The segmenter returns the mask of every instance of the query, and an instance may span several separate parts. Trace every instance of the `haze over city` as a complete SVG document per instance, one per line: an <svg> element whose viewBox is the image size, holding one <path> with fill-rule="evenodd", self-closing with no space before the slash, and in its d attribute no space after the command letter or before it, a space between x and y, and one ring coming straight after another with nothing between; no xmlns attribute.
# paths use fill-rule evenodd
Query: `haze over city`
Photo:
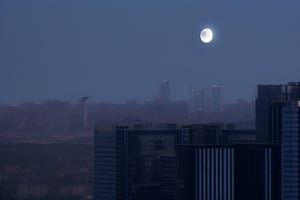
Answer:
<svg viewBox="0 0 300 200"><path fill-rule="evenodd" d="M107 1L39 1L29 0L27 1L0 1L0 77L1 103L41 102L50 99L54 99L76 101L80 96L89 95L94 102L111 102L118 103L133 100L143 101L151 99L157 90L160 80L167 79L171 82L171 98L175 100L187 100L190 87L208 87L214 84L222 85L224 93L224 102L230 103L240 99L249 99L256 95L256 84L286 82L296 80L300 71L298 54L300 50L299 1L250 1L242 2L237 0L223 1L169 1L123 1L119 0ZM215 28L215 38L212 44L204 45L200 42L199 33L206 25Z"/></svg>
<svg viewBox="0 0 300 200"><path fill-rule="evenodd" d="M14 0L0 0L0 200L233 200L300 200L300 55L300 0L255 0L249 1L231 0Z"/></svg>

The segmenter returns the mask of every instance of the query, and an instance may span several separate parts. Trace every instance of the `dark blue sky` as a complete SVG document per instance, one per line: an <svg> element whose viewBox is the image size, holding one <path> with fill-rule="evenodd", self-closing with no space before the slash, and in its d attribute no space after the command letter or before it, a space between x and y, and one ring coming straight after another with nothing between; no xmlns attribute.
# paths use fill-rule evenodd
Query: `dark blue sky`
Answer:
<svg viewBox="0 0 300 200"><path fill-rule="evenodd" d="M189 87L207 87L212 84L220 84L223 88L225 102L232 102L239 98L249 98L255 94L256 83L276 83L300 80L300 1L278 0L253 0L249 1L233 0L187 0L183 1L173 0L126 0L86 0L27 1L0 0L0 103L15 103L27 101L39 102L47 99L76 100L83 95L88 95L95 101L123 102L134 99L143 100L151 99L157 91L160 79L170 79L172 99L187 99ZM216 32L216 39L213 44L205 45L199 41L199 31L206 25L212 26Z"/></svg>

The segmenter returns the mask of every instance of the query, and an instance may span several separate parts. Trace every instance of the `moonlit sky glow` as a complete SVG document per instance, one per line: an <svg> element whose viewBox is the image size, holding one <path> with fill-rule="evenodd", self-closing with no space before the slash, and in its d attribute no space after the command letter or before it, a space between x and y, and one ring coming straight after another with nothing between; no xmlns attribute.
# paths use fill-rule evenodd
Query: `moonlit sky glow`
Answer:
<svg viewBox="0 0 300 200"><path fill-rule="evenodd" d="M255 94L256 85L266 83L285 83L289 81L299 81L300 67L300 28L299 24L300 14L300 1L264 0L241 1L237 0L212 0L208 1L190 0L183 1L175 0L154 0L150 1L130 0L126 1L120 0L49 0L45 1L35 0L20 1L16 0L0 0L0 103L14 103L30 101L41 101L49 99L76 100L82 96L90 96L91 101L101 101L122 102L135 99L142 101L152 99L157 92L161 80L169 79L171 87L171 98L175 100L188 100L188 92L191 87L207 88L215 83L222 86L225 102L233 102L240 98L248 99ZM199 34L204 26L208 28L210 24L215 28L213 41L209 46L200 44Z"/></svg>

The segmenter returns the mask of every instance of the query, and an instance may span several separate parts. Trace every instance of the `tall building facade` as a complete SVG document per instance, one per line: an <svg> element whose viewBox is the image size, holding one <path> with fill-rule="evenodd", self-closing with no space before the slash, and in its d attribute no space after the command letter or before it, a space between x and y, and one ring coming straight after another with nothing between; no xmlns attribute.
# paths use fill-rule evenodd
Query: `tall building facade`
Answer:
<svg viewBox="0 0 300 200"><path fill-rule="evenodd" d="M299 156L299 145L300 123L300 109L298 101L293 103L289 103L277 103L271 104L270 113L271 118L269 122L270 126L270 130L272 134L270 138L272 143L281 144L281 169L282 177L281 181L282 189L281 187L282 200L298 200L300 191L299 187L300 187L299 179L300 175L299 166L300 161Z"/></svg>
<svg viewBox="0 0 300 200"><path fill-rule="evenodd" d="M256 120L256 124L257 138L258 142L267 143L272 142L272 136L273 134L269 127L271 127L269 123L271 119L270 113L272 108L272 104L277 103L284 103L295 102L300 100L300 82L291 82L285 85L284 84L278 85L258 85L257 90L257 96L255 104Z"/></svg>
<svg viewBox="0 0 300 200"><path fill-rule="evenodd" d="M234 145L180 145L177 147L178 163L178 200L192 199L201 200L263 200L277 200L281 199L280 180L280 145L237 144L236 144Z"/></svg>
<svg viewBox="0 0 300 200"><path fill-rule="evenodd" d="M203 124L183 125L181 128L181 143L184 144L203 144L201 145L208 144L212 145L221 144L245 143L254 143L256 139L254 130L237 130L233 124L212 123L210 124Z"/></svg>
<svg viewBox="0 0 300 200"><path fill-rule="evenodd" d="M300 110L300 83L292 82L285 85L258 85L258 96L256 100L256 125L258 141L261 142L267 142L273 144L281 144L281 186L281 200L299 200L300 188L299 179L300 175L299 166L299 155L300 114L299 116Z"/></svg>
<svg viewBox="0 0 300 200"><path fill-rule="evenodd" d="M177 129L175 125L170 125L150 126L144 125L122 126L117 126L108 128L98 125L95 132L95 200L134 200L143 199L172 200L176 198L176 164L175 145L180 143L180 129Z"/></svg>
<svg viewBox="0 0 300 200"><path fill-rule="evenodd" d="M299 116L300 110L298 105L284 105L282 108L281 129L282 127L281 136L281 140L282 152L281 150L282 160L281 164L282 172L282 200L299 200L299 192L300 194L299 186L300 188L299 179L300 174L299 171L299 147L300 121L299 123L300 115Z"/></svg>
<svg viewBox="0 0 300 200"><path fill-rule="evenodd" d="M95 134L95 185L95 200L119 200L156 199L171 200L176 199L177 189L177 164L176 145L185 144L209 144L213 145L222 144L230 144L239 141L248 141L248 135L254 135L253 131L235 130L232 125L216 124L203 124L187 125L179 127L173 124L159 124L153 125L141 124L126 126L107 126L100 124L96 127ZM246 140L242 137L246 135Z"/></svg>
<svg viewBox="0 0 300 200"><path fill-rule="evenodd" d="M117 189L120 185L117 186L117 182L116 178L118 174L117 173L117 168L116 157L117 159L116 151L117 153L116 146L116 135L115 131L111 126L107 125L108 126L101 125L101 128L97 127L95 131L95 139L94 137L95 144L94 177L94 195L96 200L109 200L107 199L113 200L117 199L117 192L116 194Z"/></svg>
<svg viewBox="0 0 300 200"><path fill-rule="evenodd" d="M255 104L256 126L257 138L258 142L265 143L270 143L271 141L271 136L272 134L269 125L269 111L272 103L278 103L282 102L282 103L287 101L287 97L286 96L287 92L286 85L258 85L257 90L257 96Z"/></svg>

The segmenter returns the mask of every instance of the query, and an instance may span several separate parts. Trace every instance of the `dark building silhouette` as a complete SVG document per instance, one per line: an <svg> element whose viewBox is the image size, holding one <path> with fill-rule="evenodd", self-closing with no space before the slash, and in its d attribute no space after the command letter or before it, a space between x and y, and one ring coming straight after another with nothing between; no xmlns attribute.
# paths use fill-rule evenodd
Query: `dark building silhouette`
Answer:
<svg viewBox="0 0 300 200"><path fill-rule="evenodd" d="M213 144L213 145L225 143L230 144L236 141L245 141L252 140L254 135L254 131L244 130L236 130L233 125L213 124L198 124L179 127L173 124L163 124L149 125L145 124L126 126L107 126L100 124L96 127L95 134L95 200L116 199L129 200L142 199L162 199L167 200L176 199L177 174L176 159L176 145L185 144Z"/></svg>
<svg viewBox="0 0 300 200"><path fill-rule="evenodd" d="M281 144L281 161L280 165L282 174L281 181L282 189L281 187L282 194L281 199L285 200L288 199L299 199L299 186L300 188L299 179L300 175L299 166L299 155L300 113L299 105L300 95L300 83L293 82L286 85L258 85L258 96L256 102L256 118L257 136L260 142L266 142L274 144Z"/></svg>
<svg viewBox="0 0 300 200"><path fill-rule="evenodd" d="M256 109L256 126L257 136L258 142L262 142L264 143L268 142L272 142L272 132L270 129L270 123L269 125L271 115L270 114L271 104L276 103L285 103L292 102L300 100L300 82L291 82L286 85L258 85L257 90Z"/></svg>
<svg viewBox="0 0 300 200"><path fill-rule="evenodd" d="M287 99L286 94L287 94L286 89L286 85L258 85L257 88L257 96L255 105L256 115L256 129L258 142L270 142L270 133L268 119L269 121L269 111L270 105L271 103L275 103L286 102Z"/></svg>
<svg viewBox="0 0 300 200"><path fill-rule="evenodd" d="M175 145L180 143L180 129L176 129L176 125L158 125L154 126L140 125L107 127L98 125L95 132L95 199L100 200L111 199L122 200L149 199L166 200L172 200L176 198L176 168Z"/></svg>
<svg viewBox="0 0 300 200"><path fill-rule="evenodd" d="M178 200L194 199L203 200L271 200L281 199L280 178L280 145L238 144L232 145L180 145L177 147L178 171L178 191Z"/></svg>
<svg viewBox="0 0 300 200"><path fill-rule="evenodd" d="M300 106L299 102L291 102L287 103L274 103L270 105L269 112L269 125L271 136L270 134L270 139L272 143L281 144L281 157L282 185L282 200L291 199L299 199L299 189L300 185L299 180L300 173L299 168L299 154L300 147L299 149L300 119Z"/></svg>
<svg viewBox="0 0 300 200"><path fill-rule="evenodd" d="M223 144L244 143L254 143L256 139L254 130L242 130L236 129L234 124L210 123L212 124L203 124L183 125L181 128L182 136L182 144Z"/></svg>

